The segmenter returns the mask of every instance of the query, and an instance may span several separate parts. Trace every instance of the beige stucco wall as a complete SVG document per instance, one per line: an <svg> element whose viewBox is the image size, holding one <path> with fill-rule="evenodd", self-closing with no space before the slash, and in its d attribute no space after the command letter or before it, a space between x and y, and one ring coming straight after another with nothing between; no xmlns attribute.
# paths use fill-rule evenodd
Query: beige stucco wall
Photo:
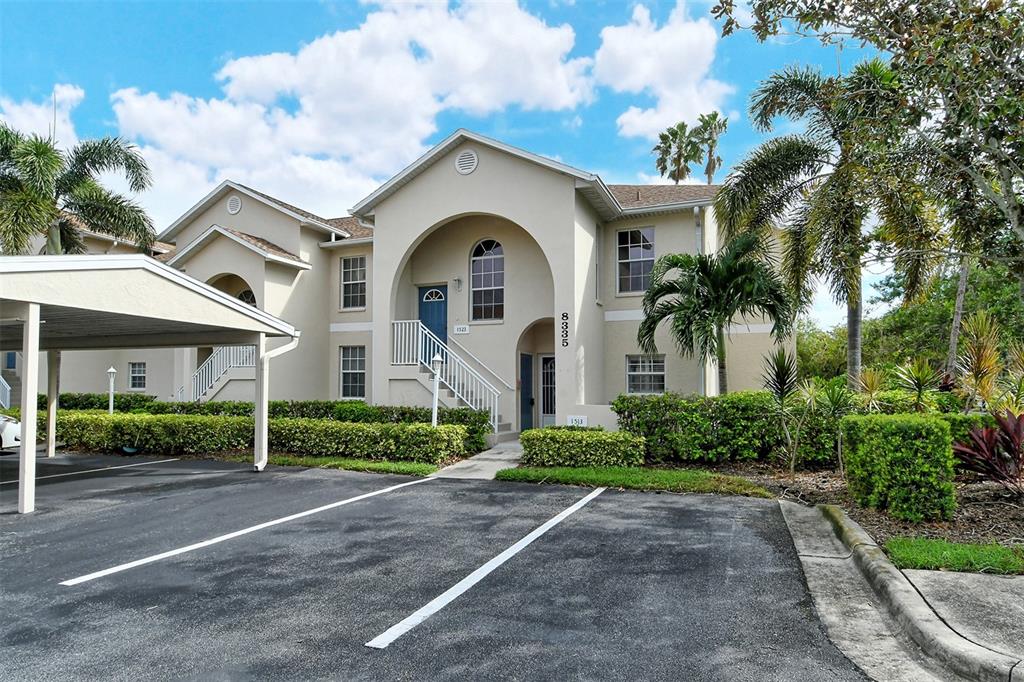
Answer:
<svg viewBox="0 0 1024 682"><path fill-rule="evenodd" d="M572 313L569 346L556 348L556 363L567 368L575 365L576 345L574 241L575 197L574 179L485 146L463 144L445 156L375 208L376 236L399 248L374 250L373 288L378 294L373 303L374 357L390 357L390 320L409 318L413 312L412 285L447 282L454 297L449 307L450 325L468 318L469 250L477 239L489 236L484 229L471 233L469 225L499 230L509 242L506 251L506 322L472 325L470 335L455 337L508 382L515 374L515 347L522 330L537 318L552 317L552 310ZM395 368L379 362L374 377L374 392L379 402L397 402L398 395L388 395L388 378ZM479 153L479 165L471 175L461 176L454 169L453 158L467 146ZM459 247L443 254L425 241L436 229L458 235ZM577 392L574 380L559 383L557 401L561 406L574 404ZM507 419L515 413L515 392L505 390L499 410ZM413 256L422 242L442 259L435 263ZM480 219L454 223L454 219L474 214L504 218L489 225ZM524 297L515 290L518 285L533 287L534 294ZM453 280L461 274L464 291L458 292ZM394 300L380 296L380 292L390 292ZM548 278L541 276L547 261ZM529 281L520 281L527 272Z"/></svg>
<svg viewBox="0 0 1024 682"><path fill-rule="evenodd" d="M299 221L260 201L227 187L211 200L207 207L196 214L180 230L173 239L179 250L198 237L213 225L231 228L265 239L292 253L299 254L300 248ZM242 200L241 210L234 216L227 211L227 200L235 194Z"/></svg>

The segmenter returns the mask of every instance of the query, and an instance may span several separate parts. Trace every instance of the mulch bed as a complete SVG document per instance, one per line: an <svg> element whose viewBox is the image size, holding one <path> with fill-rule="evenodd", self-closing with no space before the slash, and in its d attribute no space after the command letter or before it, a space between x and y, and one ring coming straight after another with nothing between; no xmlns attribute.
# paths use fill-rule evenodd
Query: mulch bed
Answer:
<svg viewBox="0 0 1024 682"><path fill-rule="evenodd" d="M843 478L834 470L798 472L792 478L787 471L762 461L725 464L713 467L714 471L741 476L767 488L781 498L807 505L832 504L840 506L880 544L894 537L921 537L968 543L1024 544L1024 500L1015 497L995 484L962 478L956 481L957 508L954 518L947 522L930 522L915 524L894 519L882 512L860 507L851 498Z"/></svg>

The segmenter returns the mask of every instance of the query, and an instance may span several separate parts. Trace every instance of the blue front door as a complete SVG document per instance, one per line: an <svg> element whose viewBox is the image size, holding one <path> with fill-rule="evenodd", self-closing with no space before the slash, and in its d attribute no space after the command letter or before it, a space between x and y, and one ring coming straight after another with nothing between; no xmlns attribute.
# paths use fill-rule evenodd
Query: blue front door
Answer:
<svg viewBox="0 0 1024 682"><path fill-rule="evenodd" d="M533 356L529 354L520 354L520 431L533 428L533 408L534 404L533 385Z"/></svg>
<svg viewBox="0 0 1024 682"><path fill-rule="evenodd" d="M419 319L426 327L444 343L447 343L447 285L437 285L433 286L419 287Z"/></svg>

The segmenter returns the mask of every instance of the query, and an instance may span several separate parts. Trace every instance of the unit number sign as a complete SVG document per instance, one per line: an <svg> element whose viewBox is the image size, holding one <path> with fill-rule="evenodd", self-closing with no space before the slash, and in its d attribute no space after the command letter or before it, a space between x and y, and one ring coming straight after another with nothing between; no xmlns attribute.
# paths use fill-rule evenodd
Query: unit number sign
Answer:
<svg viewBox="0 0 1024 682"><path fill-rule="evenodd" d="M562 347L569 347L569 313L563 312L561 315L560 334L561 344Z"/></svg>

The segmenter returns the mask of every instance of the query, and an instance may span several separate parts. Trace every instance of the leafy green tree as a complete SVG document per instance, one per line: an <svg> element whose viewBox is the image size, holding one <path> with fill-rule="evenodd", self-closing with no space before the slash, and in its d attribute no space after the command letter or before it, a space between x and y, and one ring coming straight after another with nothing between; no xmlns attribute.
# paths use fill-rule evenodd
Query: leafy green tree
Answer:
<svg viewBox="0 0 1024 682"><path fill-rule="evenodd" d="M723 21L723 35L748 27L762 41L784 32L815 36L827 43L851 42L868 45L888 56L904 103L899 119L938 160L933 166L942 186L948 177L966 177L979 194L991 202L1020 242L1024 243L1024 109L1024 11L1024 4L1016 0L924 0L920 2L892 2L888 0L854 0L824 3L819 0L753 0L740 8L735 0L718 0L711 13ZM749 11L754 23L746 27L741 24Z"/></svg>
<svg viewBox="0 0 1024 682"><path fill-rule="evenodd" d="M881 150L887 150L898 130L889 123L891 113L900 106L892 74L882 61L874 60L860 64L846 77L827 77L812 68L789 67L769 77L752 95L751 117L757 129L770 131L777 116L805 124L805 133L780 136L764 143L734 169L716 198L716 213L726 236L751 230L764 234L780 233L783 250L782 273L800 308L810 305L815 280L824 278L835 300L847 306L847 384L855 391L861 368L862 310L862 262L876 241L887 244L897 269L904 273L909 295L918 295L926 289L938 261L934 248L940 237L935 211L921 188L915 184L916 172L911 163L880 164ZM872 228L866 220L871 213L878 216L878 225Z"/></svg>
<svg viewBox="0 0 1024 682"><path fill-rule="evenodd" d="M713 184L716 172L722 167L723 161L718 154L718 140L728 129L728 118L721 116L716 110L706 114L701 114L698 118L699 123L694 132L700 149L701 158L705 163L704 173L707 179L707 184Z"/></svg>
<svg viewBox="0 0 1024 682"><path fill-rule="evenodd" d="M659 141L652 150L656 157L655 165L661 177L667 177L676 184L688 178L691 174L690 163L700 162L701 156L699 140L696 134L696 129L690 130L685 122L680 122L659 134Z"/></svg>
<svg viewBox="0 0 1024 682"><path fill-rule="evenodd" d="M791 304L783 283L774 269L757 256L763 245L756 233L746 233L732 240L717 254L668 254L658 259L653 268L650 285L643 299L644 316L638 331L638 344L645 353L657 353L655 334L662 322L669 321L671 336L681 354L690 357L697 355L702 361L717 358L720 393L728 393L726 346L726 328L735 318L763 316L772 321L772 334L779 343L789 335L793 318Z"/></svg>
<svg viewBox="0 0 1024 682"><path fill-rule="evenodd" d="M103 187L98 179L101 174L114 172L124 175L132 192L148 188L151 181L148 167L135 146L120 138L104 138L82 142L66 153L58 149L53 140L35 135L24 135L0 122L0 249L9 254L26 253L34 236L46 235L46 254L78 253L83 250L80 228L101 232L138 245L143 251L152 244L154 237L152 222L143 209L131 199Z"/></svg>

